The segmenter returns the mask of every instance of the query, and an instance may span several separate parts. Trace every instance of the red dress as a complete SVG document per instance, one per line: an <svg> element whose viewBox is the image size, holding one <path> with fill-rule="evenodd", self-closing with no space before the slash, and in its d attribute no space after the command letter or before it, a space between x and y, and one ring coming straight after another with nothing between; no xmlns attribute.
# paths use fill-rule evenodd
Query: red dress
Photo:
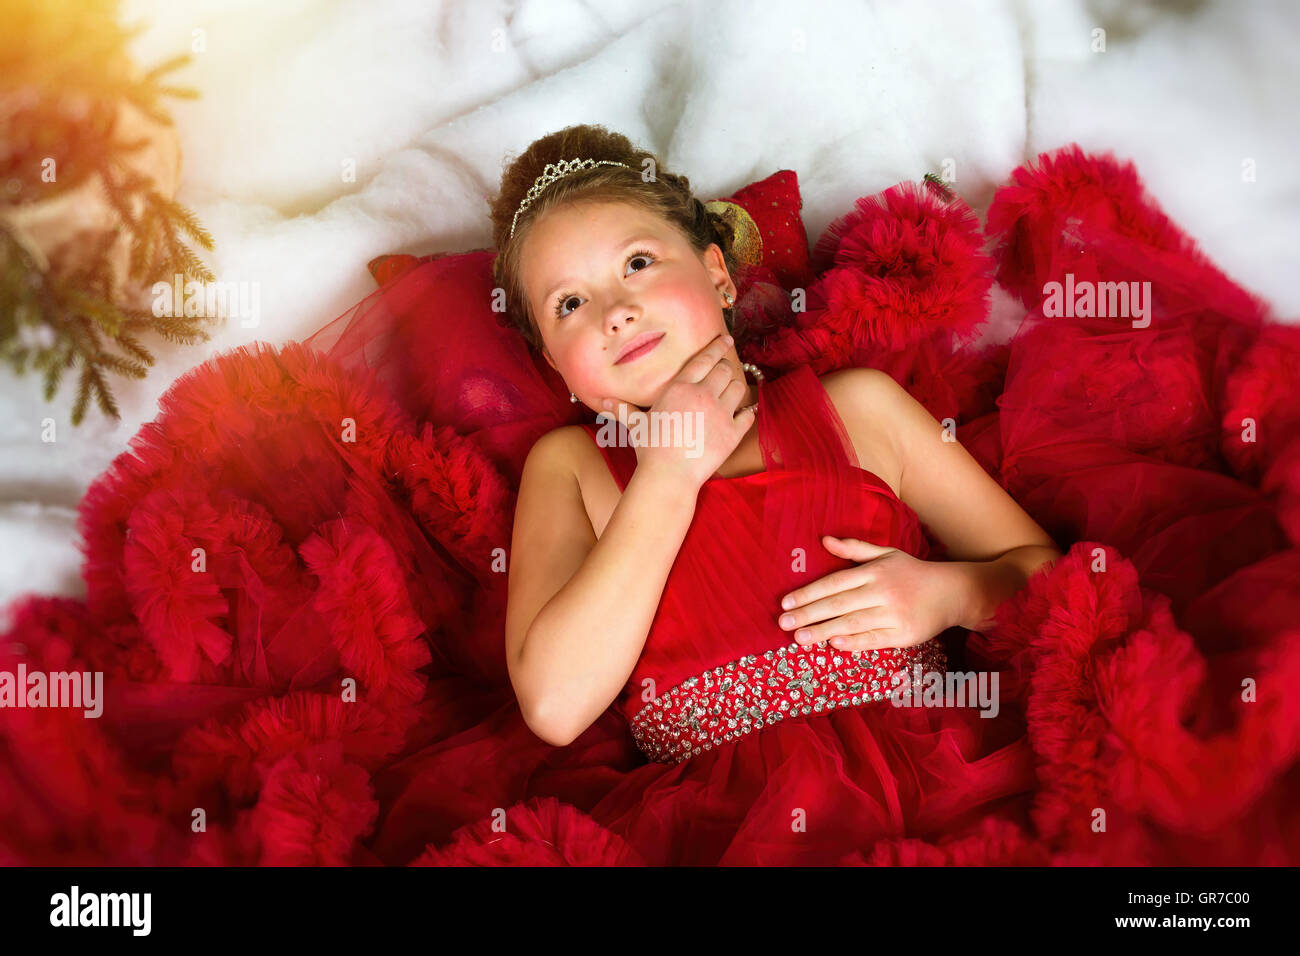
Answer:
<svg viewBox="0 0 1300 956"><path fill-rule="evenodd" d="M612 710L568 750L597 753L614 733L640 749L615 772L563 751L529 749L521 719L500 715L511 729L436 746L403 780L381 849L424 815L441 819L466 802L457 780L474 789L474 769L488 761L517 768L534 759L538 766L503 776L523 781L524 793L563 794L571 815L586 811L584 846L598 833L610 856L597 862L643 861L650 864L834 864L867 858L879 839L955 835L989 817L1025 823L1034 770L1022 720L1007 710L992 718L971 707L895 707L888 692L905 688L917 663L924 671L945 669L947 654L940 636L914 648L847 653L828 647L801 647L777 623L780 598L794 588L851 565L822 546L822 534L860 538L926 558L930 549L918 518L879 477L859 467L848 434L818 378L806 365L758 386L758 436L765 470L746 476L710 479L700 488L695 514L674 562L639 661ZM495 849L494 863L533 862L538 843L516 844L506 835L524 828L546 829L533 814L554 815L566 809L537 799L514 807L500 833L470 825L452 844L429 848L421 863L477 863L486 846ZM603 447L596 441L621 491L636 467L636 451L626 443ZM515 747L502 747L501 736L513 737ZM587 424L594 442L600 425Z"/></svg>
<svg viewBox="0 0 1300 956"><path fill-rule="evenodd" d="M820 535L829 534L893 546L924 560L929 550L917 516L879 477L859 467L843 425L815 373L802 365L768 384L758 384L758 434L765 470L748 476L709 479L700 489L696 512L675 561L640 658L617 704L639 746L654 762L634 772L590 810L593 818L622 836L649 862L659 864L833 864L883 838L948 834L1004 801L1016 813L1015 798L1031 789L1033 764L1021 730L1001 717L982 717L974 707L898 707L890 699L891 675L945 669L946 653L938 636L918 647L846 653L827 646L802 647L777 625L781 596L853 563L825 550ZM634 449L625 444L600 448L623 490L637 462Z"/></svg>

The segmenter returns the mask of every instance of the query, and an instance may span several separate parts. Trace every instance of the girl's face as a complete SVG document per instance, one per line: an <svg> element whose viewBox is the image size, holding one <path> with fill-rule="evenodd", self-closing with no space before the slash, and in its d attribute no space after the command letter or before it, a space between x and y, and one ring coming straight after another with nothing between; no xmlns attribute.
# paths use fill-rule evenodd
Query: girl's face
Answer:
<svg viewBox="0 0 1300 956"><path fill-rule="evenodd" d="M582 403L599 412L606 397L648 409L685 363L725 330L723 292L737 295L718 246L712 243L701 256L673 226L637 206L613 202L575 202L550 210L532 225L520 258L521 278L544 345L543 354ZM647 332L662 336L654 347L623 363L617 360L632 341ZM727 357L738 371L740 364L732 348Z"/></svg>

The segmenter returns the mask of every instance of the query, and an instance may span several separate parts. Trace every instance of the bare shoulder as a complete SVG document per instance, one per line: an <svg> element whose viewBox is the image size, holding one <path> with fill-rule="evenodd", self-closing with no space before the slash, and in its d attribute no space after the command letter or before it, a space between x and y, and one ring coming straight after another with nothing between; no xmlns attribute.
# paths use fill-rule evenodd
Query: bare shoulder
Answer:
<svg viewBox="0 0 1300 956"><path fill-rule="evenodd" d="M582 477L588 471L587 451L596 449L579 425L554 428L539 437L530 448L523 465L518 492L516 518L517 525L523 513L554 524L570 513L575 520L579 514L587 519L582 525L587 526L591 519Z"/></svg>
<svg viewBox="0 0 1300 956"><path fill-rule="evenodd" d="M896 416L892 414L902 389L891 376L881 370L862 367L851 367L833 371L819 377L822 385L848 431L858 457L860 466L883 479L897 495L901 480L901 464L896 437L892 430Z"/></svg>
<svg viewBox="0 0 1300 956"><path fill-rule="evenodd" d="M552 471L559 469L572 471L575 476L579 474L588 449L595 448L580 425L564 425L548 431L536 440L528 453L525 465L527 471L530 461L536 467Z"/></svg>
<svg viewBox="0 0 1300 956"><path fill-rule="evenodd" d="M820 376L820 380L829 393L832 388L858 390L884 387L886 383L893 383L893 379L886 373L878 369L863 367L847 367L832 371Z"/></svg>
<svg viewBox="0 0 1300 956"><path fill-rule="evenodd" d="M521 485L531 471L549 474L553 481L558 477L575 486L589 520L596 528L603 528L604 522L597 523L594 516L611 511L617 499L617 489L589 432L580 425L565 425L551 430L537 440L528 454ZM611 490L615 496L613 501L609 500ZM601 478L605 478L607 487L601 484Z"/></svg>

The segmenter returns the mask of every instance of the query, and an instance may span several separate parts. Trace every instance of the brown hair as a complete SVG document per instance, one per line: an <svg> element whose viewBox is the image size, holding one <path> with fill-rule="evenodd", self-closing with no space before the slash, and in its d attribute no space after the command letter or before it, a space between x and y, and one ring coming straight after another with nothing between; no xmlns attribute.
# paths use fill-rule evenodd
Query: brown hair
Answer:
<svg viewBox="0 0 1300 956"><path fill-rule="evenodd" d="M495 250L494 280L504 290L508 317L534 349L541 351L543 343L520 276L520 254L533 222L547 211L565 203L584 201L615 201L633 204L662 217L682 234L700 255L714 242L720 247L727 270L735 280L738 265L733 249L734 236L731 226L692 195L688 177L668 172L653 153L634 146L626 137L599 125L573 125L537 139L504 169L499 193L490 205ZM551 184L519 215L512 238L510 233L517 209L547 164L574 159L611 160L630 167L603 165L574 172ZM734 334L731 308L722 309L728 331Z"/></svg>

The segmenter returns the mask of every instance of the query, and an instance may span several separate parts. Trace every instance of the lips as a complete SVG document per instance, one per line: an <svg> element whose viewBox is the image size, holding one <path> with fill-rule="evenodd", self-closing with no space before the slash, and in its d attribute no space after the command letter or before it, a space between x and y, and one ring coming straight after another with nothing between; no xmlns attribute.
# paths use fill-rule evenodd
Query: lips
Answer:
<svg viewBox="0 0 1300 956"><path fill-rule="evenodd" d="M646 332L638 335L631 340L620 354L614 364L622 364L636 359L652 351L663 337L664 333L658 332Z"/></svg>

